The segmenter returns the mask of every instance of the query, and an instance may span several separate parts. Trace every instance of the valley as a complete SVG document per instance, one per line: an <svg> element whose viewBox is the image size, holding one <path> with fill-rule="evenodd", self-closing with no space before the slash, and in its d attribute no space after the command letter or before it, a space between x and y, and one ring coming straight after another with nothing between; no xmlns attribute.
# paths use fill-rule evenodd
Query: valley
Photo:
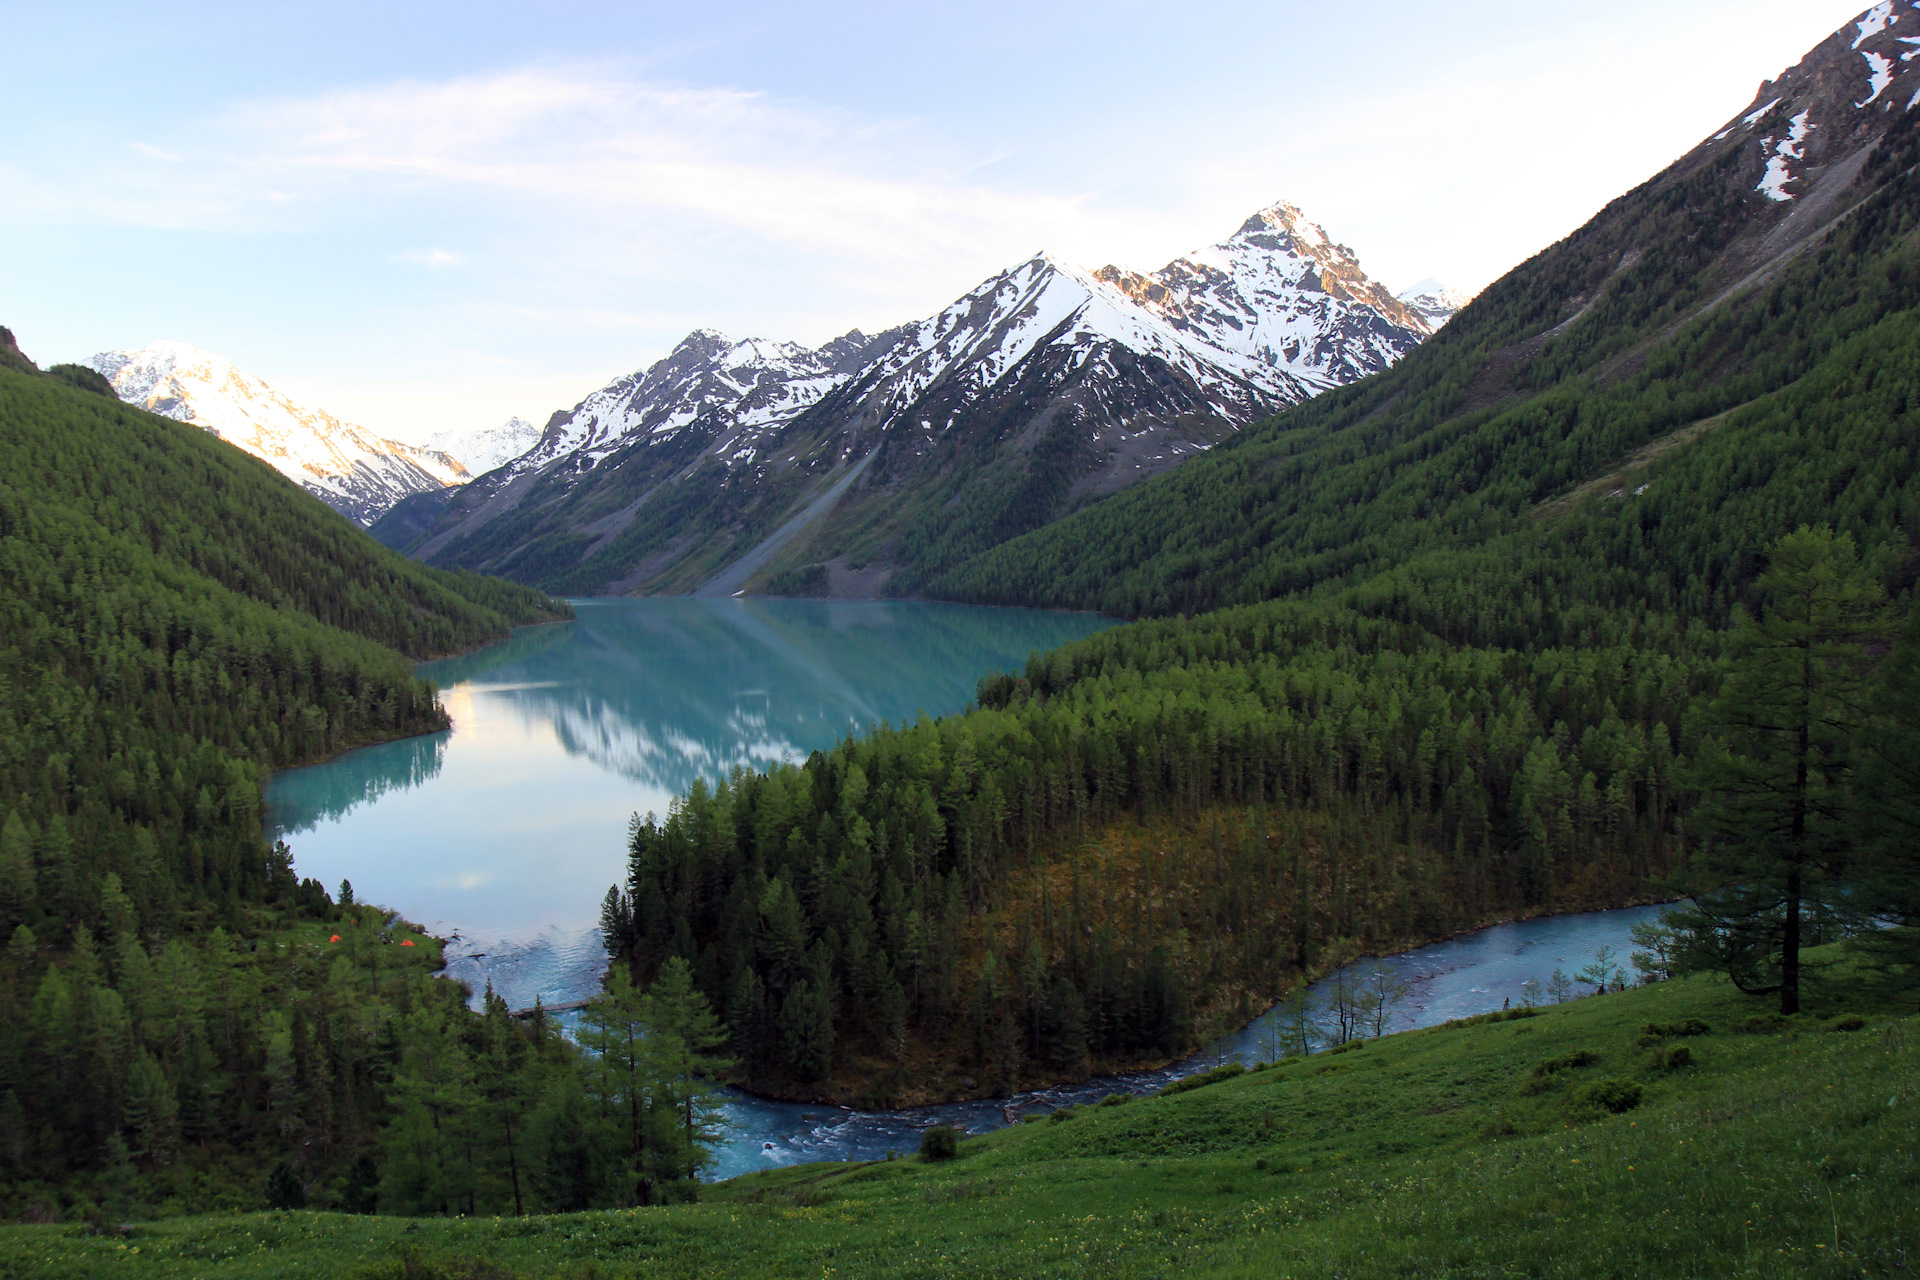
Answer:
<svg viewBox="0 0 1920 1280"><path fill-rule="evenodd" d="M550 418L402 443L296 404L211 353L169 342L44 369L0 334L0 1275L318 1275L459 1280L634 1274L1367 1275L1903 1275L1914 1251L1913 1003L1920 964L1920 84L1920 3L1884 0L1833 31L1682 156L1468 299L1430 279L1395 296L1293 204L1263 207L1226 239L1148 274L1033 255L923 320L806 347L703 330ZM382 250L421 271L464 268L453 250Z"/></svg>

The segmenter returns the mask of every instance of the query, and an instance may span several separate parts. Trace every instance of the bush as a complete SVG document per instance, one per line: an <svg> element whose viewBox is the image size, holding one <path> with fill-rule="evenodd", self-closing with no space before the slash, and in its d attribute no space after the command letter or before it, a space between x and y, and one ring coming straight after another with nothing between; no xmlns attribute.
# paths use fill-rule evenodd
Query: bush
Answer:
<svg viewBox="0 0 1920 1280"><path fill-rule="evenodd" d="M1572 1092L1571 1101L1578 1106L1597 1108L1615 1114L1623 1113L1638 1106L1643 1098L1642 1085L1623 1077L1607 1077L1581 1085Z"/></svg>
<svg viewBox="0 0 1920 1280"><path fill-rule="evenodd" d="M1072 1119L1077 1115L1078 1108L1070 1105L1055 1110L1047 1117L1050 1123L1064 1122Z"/></svg>
<svg viewBox="0 0 1920 1280"><path fill-rule="evenodd" d="M1659 1037L1689 1037L1710 1034L1713 1028L1707 1023L1697 1018L1689 1018L1678 1022L1656 1023L1647 1023L1642 1030L1644 1035Z"/></svg>
<svg viewBox="0 0 1920 1280"><path fill-rule="evenodd" d="M1595 1051L1582 1048L1560 1056L1543 1060L1535 1064L1532 1070L1533 1077L1547 1077L1564 1070L1581 1068L1599 1060L1600 1055Z"/></svg>
<svg viewBox="0 0 1920 1280"><path fill-rule="evenodd" d="M1158 1091L1159 1096L1169 1096L1209 1085L1244 1074L1246 1069L1241 1063L1225 1063L1208 1071L1171 1082Z"/></svg>
<svg viewBox="0 0 1920 1280"><path fill-rule="evenodd" d="M1334 1046L1327 1050L1327 1054L1338 1054L1364 1048L1368 1042L1363 1039L1354 1039Z"/></svg>
<svg viewBox="0 0 1920 1280"><path fill-rule="evenodd" d="M268 1206L273 1209L291 1210L304 1208L306 1201L304 1188L300 1179L289 1163L283 1161L275 1165L267 1180L266 1195Z"/></svg>
<svg viewBox="0 0 1920 1280"><path fill-rule="evenodd" d="M1734 1033L1749 1034L1769 1034L1781 1031L1789 1025L1787 1018L1777 1013L1770 1013L1750 1017L1733 1025L1731 1029Z"/></svg>
<svg viewBox="0 0 1920 1280"><path fill-rule="evenodd" d="M816 597L826 595L829 589L829 577L826 565L817 563L783 570L769 578L762 588L764 594L774 596L799 597Z"/></svg>
<svg viewBox="0 0 1920 1280"><path fill-rule="evenodd" d="M1848 1014L1835 1018L1829 1025L1830 1030L1846 1032L1861 1030L1867 1025L1866 1020L1858 1014Z"/></svg>
<svg viewBox="0 0 1920 1280"><path fill-rule="evenodd" d="M953 1125L935 1125L923 1131L919 1146L919 1153L923 1159L932 1162L951 1160L957 1157L960 1133Z"/></svg>
<svg viewBox="0 0 1920 1280"><path fill-rule="evenodd" d="M1683 1044L1671 1047L1661 1056L1660 1065L1666 1070L1675 1070L1691 1066L1694 1060L1692 1052L1689 1046Z"/></svg>
<svg viewBox="0 0 1920 1280"><path fill-rule="evenodd" d="M1133 1095L1118 1093L1108 1094L1097 1106L1110 1107L1122 1105L1129 1103L1133 1100Z"/></svg>

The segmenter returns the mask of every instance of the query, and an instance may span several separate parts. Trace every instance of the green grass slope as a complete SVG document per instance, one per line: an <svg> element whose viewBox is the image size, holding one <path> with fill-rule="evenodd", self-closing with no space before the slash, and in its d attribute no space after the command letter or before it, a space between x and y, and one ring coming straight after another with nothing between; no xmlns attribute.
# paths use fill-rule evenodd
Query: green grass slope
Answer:
<svg viewBox="0 0 1920 1280"><path fill-rule="evenodd" d="M529 1219L417 1220L289 1213L174 1219L95 1236L86 1224L0 1227L0 1276L390 1277L1001 1276L1895 1276L1912 1266L1920 1179L1920 1022L1903 1010L1848 1011L1840 1000L1781 1024L1726 986L1695 978L1549 1008L1530 1018L1491 1019L1387 1037L1347 1052L1289 1062L1172 1096L1090 1108L962 1143L958 1160L798 1166L712 1186L698 1205Z"/></svg>

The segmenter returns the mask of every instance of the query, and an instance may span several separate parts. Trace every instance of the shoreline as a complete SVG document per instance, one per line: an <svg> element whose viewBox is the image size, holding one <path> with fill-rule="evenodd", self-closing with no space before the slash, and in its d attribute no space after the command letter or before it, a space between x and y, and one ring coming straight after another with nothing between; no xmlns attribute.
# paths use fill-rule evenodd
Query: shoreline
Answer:
<svg viewBox="0 0 1920 1280"><path fill-rule="evenodd" d="M749 1097L773 1103L840 1108L858 1114L886 1114L947 1105L984 1102L1082 1085L1096 1080L1165 1071L1199 1056L1210 1044L1240 1034L1267 1016L1278 1003L1277 999L1266 1004L1245 1022L1206 1038L1176 1057L1145 1060L1127 1065L1110 1064L1081 1076L1068 1078L1046 1077L1021 1081L1008 1091L949 1090L938 1096L904 1095L895 1106L860 1105L853 1090L837 1093L787 1093L751 1088L730 1079L718 1082ZM1503 925L1546 919L1566 918L1678 902L1683 898L1646 894L1608 905L1561 911L1543 910L1529 914L1507 915L1402 946L1356 955L1339 966L1311 968L1303 977L1308 984L1323 980L1341 967L1367 960L1402 955L1463 938ZM834 1084L831 1078L820 1086Z"/></svg>

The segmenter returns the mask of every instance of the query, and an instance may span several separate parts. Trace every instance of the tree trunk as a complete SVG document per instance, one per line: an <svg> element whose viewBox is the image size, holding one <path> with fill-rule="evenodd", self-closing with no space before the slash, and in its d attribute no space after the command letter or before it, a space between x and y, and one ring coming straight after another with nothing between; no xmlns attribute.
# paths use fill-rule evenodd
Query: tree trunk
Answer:
<svg viewBox="0 0 1920 1280"><path fill-rule="evenodd" d="M521 1188L518 1174L511 1114L505 1116L505 1127L510 1169L510 1176L513 1190L516 1216L524 1216Z"/></svg>
<svg viewBox="0 0 1920 1280"><path fill-rule="evenodd" d="M1806 854L1807 796L1809 784L1810 726L1812 715L1813 658L1810 645L1803 652L1801 707L1796 733L1795 778L1791 816L1790 859L1786 880L1781 952L1781 1014L1790 1015L1799 1012L1800 944L1800 921L1802 902L1802 869Z"/></svg>

